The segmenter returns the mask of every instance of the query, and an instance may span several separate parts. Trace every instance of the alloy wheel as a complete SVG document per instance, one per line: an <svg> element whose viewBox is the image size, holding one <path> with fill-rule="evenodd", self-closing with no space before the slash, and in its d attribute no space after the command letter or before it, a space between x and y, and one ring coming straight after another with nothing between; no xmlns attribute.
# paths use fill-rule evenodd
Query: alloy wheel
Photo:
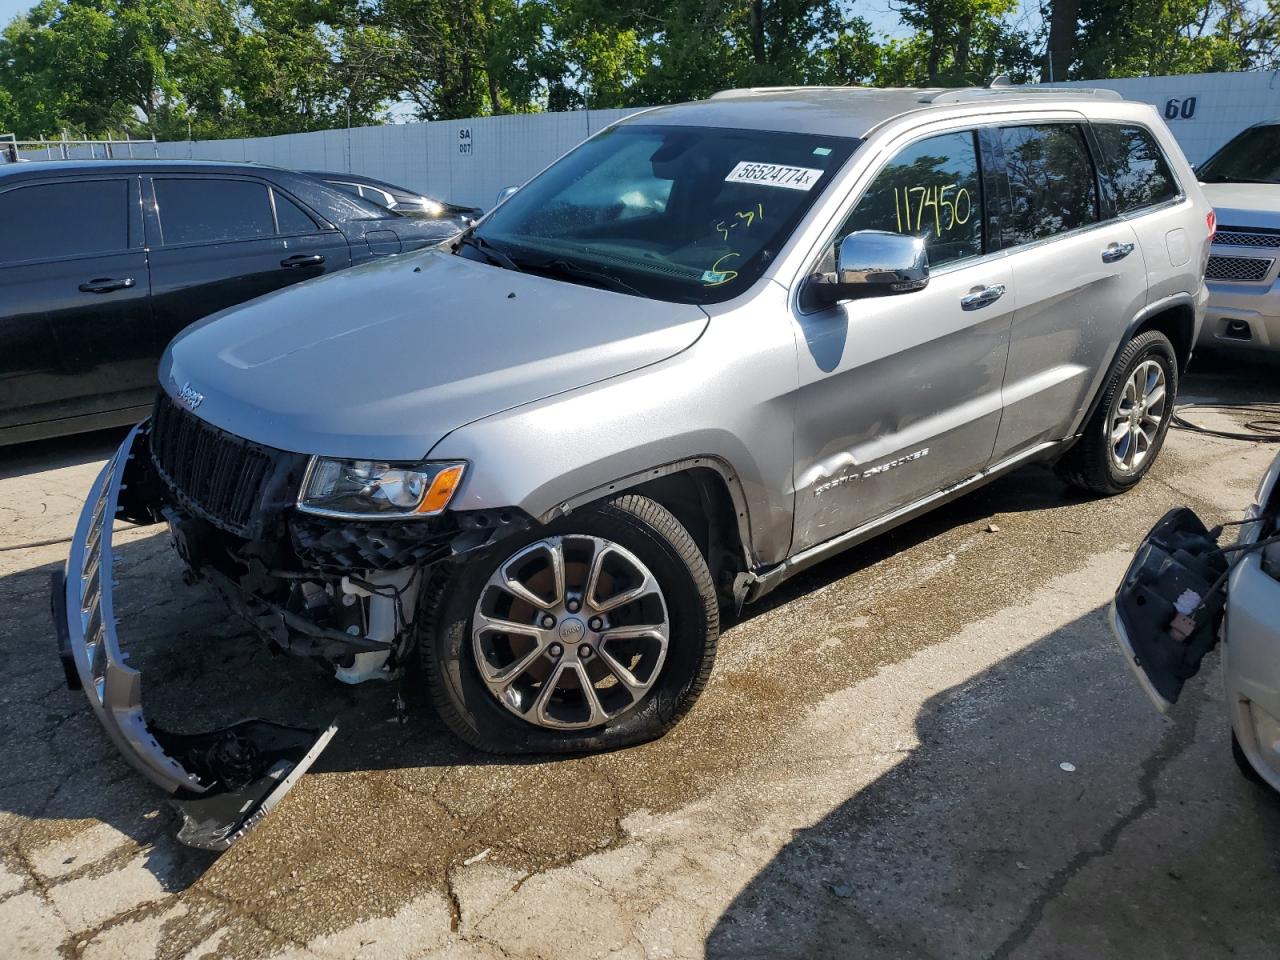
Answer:
<svg viewBox="0 0 1280 960"><path fill-rule="evenodd" d="M600 537L570 535L544 538L519 550L498 566L480 593L472 618L473 653L482 678L492 695L510 712L537 726L559 730L580 729L602 725L638 705L657 680L666 657L670 635L667 606L657 580L641 560L621 545Z"/></svg>
<svg viewBox="0 0 1280 960"><path fill-rule="evenodd" d="M1118 396L1109 421L1109 434L1113 464L1120 471L1130 473L1138 469L1147 458L1155 442L1166 415L1168 403L1166 377L1163 367L1154 360L1146 360L1137 366L1130 375Z"/></svg>

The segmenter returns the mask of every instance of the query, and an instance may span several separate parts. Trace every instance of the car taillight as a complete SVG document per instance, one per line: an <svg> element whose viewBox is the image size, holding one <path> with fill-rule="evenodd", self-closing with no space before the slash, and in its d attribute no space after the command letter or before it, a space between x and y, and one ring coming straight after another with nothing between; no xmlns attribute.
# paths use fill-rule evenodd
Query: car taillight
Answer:
<svg viewBox="0 0 1280 960"><path fill-rule="evenodd" d="M1209 238L1212 240L1216 233L1216 213L1214 210L1210 210L1206 216L1206 223L1207 225Z"/></svg>

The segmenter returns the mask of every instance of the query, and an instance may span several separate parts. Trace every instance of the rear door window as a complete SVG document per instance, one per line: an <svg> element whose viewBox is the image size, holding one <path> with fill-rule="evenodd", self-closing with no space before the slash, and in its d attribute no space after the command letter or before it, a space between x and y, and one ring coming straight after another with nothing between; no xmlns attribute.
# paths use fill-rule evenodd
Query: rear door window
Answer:
<svg viewBox="0 0 1280 960"><path fill-rule="evenodd" d="M74 257L128 250L128 179L119 178L87 181L62 181L22 186L0 194L0 263Z"/></svg>
<svg viewBox="0 0 1280 960"><path fill-rule="evenodd" d="M1096 176L1082 127L1077 124L1047 124L999 128L999 134L1010 190L1010 209L1003 226L1007 246L1013 246L1048 238L1098 221L1100 217Z"/></svg>
<svg viewBox="0 0 1280 960"><path fill-rule="evenodd" d="M166 178L154 179L154 185L163 241L166 245L251 239L274 236L276 229L267 185L257 181L208 178Z"/></svg>
<svg viewBox="0 0 1280 960"><path fill-rule="evenodd" d="M1093 128L1101 153L1101 162L1110 183L1118 213L1126 213L1173 199L1179 195L1179 189L1162 151L1151 132L1139 126L1104 123L1094 123Z"/></svg>
<svg viewBox="0 0 1280 960"><path fill-rule="evenodd" d="M273 191L279 234L290 235L315 232L317 228L312 218L286 196L278 191Z"/></svg>
<svg viewBox="0 0 1280 960"><path fill-rule="evenodd" d="M930 266L938 266L980 255L984 252L982 178L974 132L964 131L927 138L907 146L885 165L865 192L839 232L840 239L857 230L884 230L925 238ZM829 253L832 263L834 269L834 253Z"/></svg>

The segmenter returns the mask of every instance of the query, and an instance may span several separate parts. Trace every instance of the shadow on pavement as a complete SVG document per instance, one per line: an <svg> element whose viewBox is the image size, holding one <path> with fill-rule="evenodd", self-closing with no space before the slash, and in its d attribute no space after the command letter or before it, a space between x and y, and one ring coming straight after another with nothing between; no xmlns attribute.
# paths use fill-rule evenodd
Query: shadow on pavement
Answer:
<svg viewBox="0 0 1280 960"><path fill-rule="evenodd" d="M0 447L0 480L13 478L59 468L104 460L114 452L128 431L128 426Z"/></svg>
<svg viewBox="0 0 1280 960"><path fill-rule="evenodd" d="M1191 686L1168 722L1149 708L1112 647L1104 608L1097 609L965 682L931 696L914 720L918 743L895 766L793 838L735 899L706 938L708 958L1080 957L1271 955L1280 939L1280 920L1272 906L1280 892L1274 854L1280 843L1280 799L1239 776L1230 757L1227 721L1220 699L1216 664Z"/></svg>

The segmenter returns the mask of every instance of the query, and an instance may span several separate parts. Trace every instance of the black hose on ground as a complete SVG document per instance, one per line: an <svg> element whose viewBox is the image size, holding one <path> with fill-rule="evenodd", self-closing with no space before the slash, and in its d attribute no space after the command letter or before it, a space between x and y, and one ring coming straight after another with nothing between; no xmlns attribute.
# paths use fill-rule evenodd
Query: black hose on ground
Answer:
<svg viewBox="0 0 1280 960"><path fill-rule="evenodd" d="M1280 442L1280 405L1236 405L1188 403L1175 408L1171 422L1173 427L1210 436L1227 439L1272 443ZM1254 418L1243 422L1243 431L1218 430L1190 422L1182 414L1191 409L1246 415Z"/></svg>

